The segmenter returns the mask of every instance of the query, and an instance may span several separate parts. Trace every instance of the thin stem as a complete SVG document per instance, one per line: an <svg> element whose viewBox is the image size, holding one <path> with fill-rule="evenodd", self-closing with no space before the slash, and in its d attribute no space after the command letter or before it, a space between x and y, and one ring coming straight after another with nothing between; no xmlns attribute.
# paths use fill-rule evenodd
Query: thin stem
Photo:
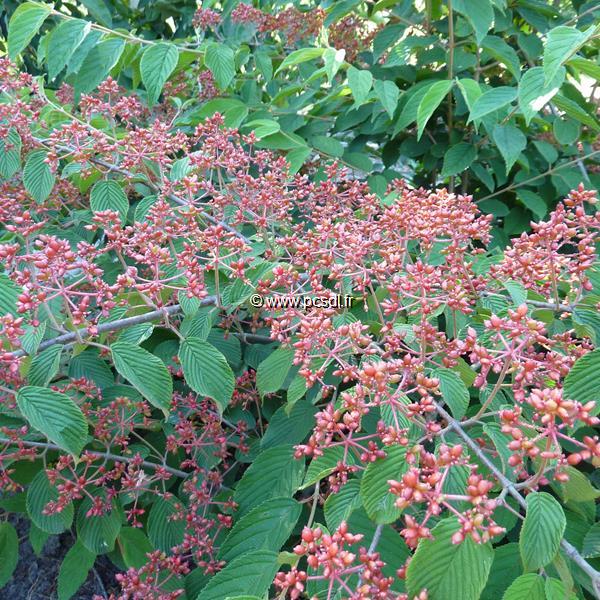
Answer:
<svg viewBox="0 0 600 600"><path fill-rule="evenodd" d="M116 462L129 463L135 462L146 468L153 470L162 469L175 476L182 478L186 478L191 474L162 464L158 464L146 461L139 463L134 458L126 457L107 452L101 452L86 450L86 454ZM19 440L18 442L5 438L0 438L0 443L3 444L15 445L22 444L29 447L36 448L40 448L46 450L62 451L62 448L54 444L47 442L38 442L26 440Z"/></svg>
<svg viewBox="0 0 600 600"><path fill-rule="evenodd" d="M576 164L580 161L588 159L596 155L600 154L600 150L596 150L576 159L561 164L531 178L517 183L514 183L500 190L476 200L476 203L495 197L501 194L518 188L531 183L554 173L562 169Z"/></svg>

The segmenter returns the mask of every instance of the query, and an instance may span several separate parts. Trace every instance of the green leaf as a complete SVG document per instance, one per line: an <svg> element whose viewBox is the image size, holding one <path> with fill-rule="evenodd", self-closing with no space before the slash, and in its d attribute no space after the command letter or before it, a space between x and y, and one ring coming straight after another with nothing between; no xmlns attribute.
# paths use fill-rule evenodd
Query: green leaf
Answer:
<svg viewBox="0 0 600 600"><path fill-rule="evenodd" d="M168 552L175 546L181 544L184 538L186 527L184 519L173 519L172 517L181 510L182 504L176 497L164 498L159 497L153 504L149 514L148 525L148 534L150 541L154 547L164 552Z"/></svg>
<svg viewBox="0 0 600 600"><path fill-rule="evenodd" d="M491 27L494 19L494 12L490 0L454 0L453 5L454 9L465 17L472 26L475 32L477 44L480 44Z"/></svg>
<svg viewBox="0 0 600 600"><path fill-rule="evenodd" d="M0 176L8 179L14 175L21 167L21 160L20 156L22 144L21 139L16 129L12 128L11 127L6 138L0 140Z"/></svg>
<svg viewBox="0 0 600 600"><path fill-rule="evenodd" d="M548 211L548 206L543 198L537 194L529 190L521 189L517 191L517 197L523 204L527 208L532 212L537 219L543 219L546 215Z"/></svg>
<svg viewBox="0 0 600 600"><path fill-rule="evenodd" d="M141 529L133 527L122 527L119 533L117 540L118 547L120 548L124 563L129 568L134 568L139 569L148 562L147 554L152 553L154 549L148 538Z"/></svg>
<svg viewBox="0 0 600 600"><path fill-rule="evenodd" d="M269 425L264 435L261 440L261 447L266 448L283 444L295 444L303 441L314 426L314 415L317 410L310 402L304 400L295 403L291 408L287 405L281 406L273 415L269 421Z"/></svg>
<svg viewBox="0 0 600 600"><path fill-rule="evenodd" d="M461 544L453 545L451 539L453 534L460 528L455 518L442 520L432 531L433 539L421 539L407 570L406 585L410 597L418 595L423 588L427 588L429 600L478 600L487 580L494 556L491 543L477 544L469 536Z"/></svg>
<svg viewBox="0 0 600 600"><path fill-rule="evenodd" d="M429 120L446 95L449 93L453 85L453 81L442 80L444 81L438 81L431 86L424 95L418 106L416 119L418 127L418 134L417 139L420 139L426 125Z"/></svg>
<svg viewBox="0 0 600 600"><path fill-rule="evenodd" d="M73 504L69 503L61 512L50 514L44 514L44 510L48 503L57 501L59 496L57 488L49 482L45 470L40 470L29 485L27 490L26 503L27 512L32 522L40 529L50 534L57 534L61 533L70 527L73 519L74 511Z"/></svg>
<svg viewBox="0 0 600 600"><path fill-rule="evenodd" d="M78 71L77 77L75 80L75 96L77 100L81 94L89 93L94 90L106 77L119 60L126 44L123 39L115 37L113 38L104 39L91 48Z"/></svg>
<svg viewBox="0 0 600 600"><path fill-rule="evenodd" d="M304 474L304 460L294 458L294 448L290 445L271 447L263 450L245 472L241 479L238 483L234 495L234 500L239 506L238 511L241 516L265 500L276 497L291 497L301 485Z"/></svg>
<svg viewBox="0 0 600 600"><path fill-rule="evenodd" d="M114 385L114 376L112 371L105 360L100 357L95 349L90 349L74 356L70 359L68 374L70 379L78 379L83 377L92 382L101 389Z"/></svg>
<svg viewBox="0 0 600 600"><path fill-rule="evenodd" d="M76 526L78 539L88 551L97 554L102 554L110 552L114 549L115 542L121 528L122 513L115 499L111 504L111 510L107 513L98 516L94 515L88 516L87 514L92 507L92 499L86 496L78 508Z"/></svg>
<svg viewBox="0 0 600 600"><path fill-rule="evenodd" d="M260 73L263 77L266 83L268 83L272 80L273 74L273 69L272 60L267 50L257 49L254 54L255 62L257 68Z"/></svg>
<svg viewBox="0 0 600 600"><path fill-rule="evenodd" d="M44 548L44 546L50 535L46 532L40 529L32 522L29 529L28 538L36 557L40 556Z"/></svg>
<svg viewBox="0 0 600 600"><path fill-rule="evenodd" d="M290 498L274 498L268 500L256 507L240 519L226 537L220 548L218 558L228 562L250 551L261 550L279 551L281 547L291 534L301 513L301 504Z"/></svg>
<svg viewBox="0 0 600 600"><path fill-rule="evenodd" d="M305 489L309 487L330 474L343 459L346 450L341 446L336 446L323 449L323 454L313 458L308 467L305 476L301 489ZM347 462L353 462L350 458L352 455L348 453Z"/></svg>
<svg viewBox="0 0 600 600"><path fill-rule="evenodd" d="M600 126L592 114L591 114L577 103L559 93L553 99L553 104L560 110L564 111L566 115L590 127L596 132L600 131Z"/></svg>
<svg viewBox="0 0 600 600"><path fill-rule="evenodd" d="M87 423L80 408L66 395L43 387L31 386L26 386L19 389L17 396L17 405L31 426L39 431L62 449L78 457L86 443L87 431Z"/></svg>
<svg viewBox="0 0 600 600"><path fill-rule="evenodd" d="M416 86L406 92L404 106L396 123L392 134L394 137L417 119L418 108L423 98L431 88L438 81L426 81L422 86L417 88Z"/></svg>
<svg viewBox="0 0 600 600"><path fill-rule="evenodd" d="M495 548L494 551L494 558L487 583L481 595L481 600L497 600L502 597L504 592L512 581L522 574L522 570L518 544L512 542Z"/></svg>
<svg viewBox="0 0 600 600"><path fill-rule="evenodd" d="M331 157L338 158L344 154L344 145L336 139L332 137L324 135L319 135L312 137L310 141L312 146L318 151Z"/></svg>
<svg viewBox="0 0 600 600"><path fill-rule="evenodd" d="M591 401L600 402L600 378L596 377L600 369L600 349L597 349L584 355L576 361L564 381L564 394L565 398L577 401L583 404Z"/></svg>
<svg viewBox="0 0 600 600"><path fill-rule="evenodd" d="M374 89L377 96L390 118L393 118L398 102L400 91L393 81L385 80L386 81L379 80L375 80L374 85Z"/></svg>
<svg viewBox="0 0 600 600"><path fill-rule="evenodd" d="M17 533L13 525L7 522L0 522L0 589L10 580L18 562L19 548L19 541Z"/></svg>
<svg viewBox="0 0 600 600"><path fill-rule="evenodd" d="M267 592L279 567L276 553L263 550L256 550L238 557L215 575L201 591L195 600L223 600L227 598L233 598L237 596L254 595L261 597Z"/></svg>
<svg viewBox="0 0 600 600"><path fill-rule="evenodd" d="M206 47L205 59L205 63L213 75L219 89L224 90L228 87L235 75L235 63L233 50L228 46L221 43L212 42Z"/></svg>
<svg viewBox="0 0 600 600"><path fill-rule="evenodd" d="M266 137L275 133L279 132L281 128L280 124L276 121L271 119L258 119L251 121L244 124L244 128L247 128L253 131L257 138L262 139L260 138Z"/></svg>
<svg viewBox="0 0 600 600"><path fill-rule="evenodd" d="M357 107L363 104L367 98L371 89L373 82L373 77L370 71L366 70L360 70L351 65L348 69L347 74L348 83L354 99L354 106Z"/></svg>
<svg viewBox="0 0 600 600"><path fill-rule="evenodd" d="M554 119L553 126L553 130L554 136L559 143L563 145L570 145L574 143L579 139L580 133L580 128L578 123L571 119L558 117Z"/></svg>
<svg viewBox="0 0 600 600"><path fill-rule="evenodd" d="M514 580L503 595L502 600L546 600L544 588L544 578L536 573L527 573Z"/></svg>
<svg viewBox="0 0 600 600"><path fill-rule="evenodd" d="M28 374L28 380L30 385L43 387L47 386L59 370L60 360L63 346L57 344L48 348L37 355L33 357Z"/></svg>
<svg viewBox="0 0 600 600"><path fill-rule="evenodd" d="M309 61L322 56L325 51L325 48L304 48L292 52L285 58L277 69L276 74L289 67Z"/></svg>
<svg viewBox="0 0 600 600"><path fill-rule="evenodd" d="M179 57L179 53L176 47L171 43L160 42L147 48L142 55L140 62L140 68L142 81L148 93L148 105L151 106L156 103L162 91L164 85L174 70L177 65Z"/></svg>
<svg viewBox="0 0 600 600"><path fill-rule="evenodd" d="M82 544L80 540L77 540L64 557L59 570L58 579L58 600L68 600L75 595L81 586L86 580L89 572L93 566L96 558L96 554L90 551Z"/></svg>
<svg viewBox="0 0 600 600"><path fill-rule="evenodd" d="M8 54L10 59L14 61L16 58L26 47L39 30L41 26L50 13L52 8L51 6L27 2L18 6L12 15L8 27Z"/></svg>
<svg viewBox="0 0 600 600"><path fill-rule="evenodd" d="M14 316L18 316L17 309L17 300L22 291L8 276L3 273L0 273L0 314L4 315L8 313Z"/></svg>
<svg viewBox="0 0 600 600"><path fill-rule="evenodd" d="M457 83L469 111L471 111L475 102L483 93L480 86L478 82L472 79L467 78L457 79Z"/></svg>
<svg viewBox="0 0 600 600"><path fill-rule="evenodd" d="M111 346L112 357L117 372L125 378L154 406L162 410L164 414L168 414L173 391L172 379L162 360L144 349L127 342L118 341Z"/></svg>
<svg viewBox="0 0 600 600"><path fill-rule="evenodd" d="M527 143L527 138L517 127L510 125L495 124L492 134L492 137L502 156L505 162L507 175L512 167L519 157L522 151L525 150Z"/></svg>
<svg viewBox="0 0 600 600"><path fill-rule="evenodd" d="M181 343L179 351L179 357L186 382L195 392L210 397L215 400L221 412L225 409L231 399L233 393L235 382L234 374L222 353L209 343L190 336Z"/></svg>
<svg viewBox="0 0 600 600"><path fill-rule="evenodd" d="M360 481L356 479L350 479L336 494L330 494L324 504L324 514L327 525L330 530L335 530L344 521L348 521L354 511L358 509L362 506L362 500L360 494Z"/></svg>
<svg viewBox="0 0 600 600"><path fill-rule="evenodd" d="M596 500L600 495L600 491L593 486L588 476L572 466L565 467L566 474L570 477L567 481L560 483L559 488L561 496L565 502L573 501L576 502L583 502Z"/></svg>
<svg viewBox="0 0 600 600"><path fill-rule="evenodd" d="M566 519L562 507L554 497L544 492L532 492L527 497L527 505L526 516L521 531L519 541L521 554L524 565L527 570L533 570L543 567L552 561L557 554L566 525Z"/></svg>
<svg viewBox="0 0 600 600"><path fill-rule="evenodd" d="M280 347L272 353L263 361L259 365L256 376L257 388L262 397L269 393L273 393L281 389L286 379L292 364L294 353L293 348L286 348Z"/></svg>
<svg viewBox="0 0 600 600"><path fill-rule="evenodd" d="M563 67L559 68L550 82L545 81L544 71L542 67L534 67L527 70L519 82L518 95L519 106L528 126L534 115L555 96L564 80L566 71Z"/></svg>
<svg viewBox="0 0 600 600"><path fill-rule="evenodd" d="M29 153L25 166L23 174L23 183L26 189L29 193L38 203L42 203L50 194L54 186L55 180L55 176L46 162L47 154L45 150L37 150Z"/></svg>
<svg viewBox="0 0 600 600"><path fill-rule="evenodd" d="M444 178L459 174L468 168L477 157L477 149L475 145L465 142L460 142L447 150L444 156L443 166L441 176Z"/></svg>
<svg viewBox="0 0 600 600"><path fill-rule="evenodd" d="M489 90L483 93L480 97L476 99L470 112L468 122L479 119L506 106L515 100L517 96L517 88L505 86L501 86Z"/></svg>
<svg viewBox="0 0 600 600"><path fill-rule="evenodd" d="M379 525L393 522L401 515L401 510L395 506L396 496L389 491L390 486L387 480L400 480L402 476L409 468L405 458L407 448L396 445L385 447L386 457L369 463L361 480L360 493L363 505L370 519Z"/></svg>
<svg viewBox="0 0 600 600"><path fill-rule="evenodd" d="M64 68L77 48L83 41L91 29L91 22L80 19L70 19L62 22L50 33L48 43L47 58L48 78L51 82Z"/></svg>
<svg viewBox="0 0 600 600"><path fill-rule="evenodd" d="M331 82L344 62L345 53L345 49L326 48L323 56L324 66L328 81Z"/></svg>
<svg viewBox="0 0 600 600"><path fill-rule="evenodd" d="M596 31L595 27L590 27L584 32L580 31L574 27L564 26L558 26L549 31L544 45L543 66L545 81L547 83L553 80L561 66L573 56L589 39Z"/></svg>
<svg viewBox="0 0 600 600"><path fill-rule="evenodd" d="M600 522L596 522L589 530L586 535L583 543L582 554L584 558L595 558L600 557Z"/></svg>
<svg viewBox="0 0 600 600"><path fill-rule="evenodd" d="M465 415L469 402L469 392L466 386L458 374L449 369L440 368L433 371L432 375L439 379L439 384L443 400L449 407L454 418L460 419Z"/></svg>
<svg viewBox="0 0 600 600"><path fill-rule="evenodd" d="M492 56L496 60L504 64L509 71L515 78L518 81L521 75L520 62L516 51L501 38L497 36L487 35L482 42L482 48Z"/></svg>

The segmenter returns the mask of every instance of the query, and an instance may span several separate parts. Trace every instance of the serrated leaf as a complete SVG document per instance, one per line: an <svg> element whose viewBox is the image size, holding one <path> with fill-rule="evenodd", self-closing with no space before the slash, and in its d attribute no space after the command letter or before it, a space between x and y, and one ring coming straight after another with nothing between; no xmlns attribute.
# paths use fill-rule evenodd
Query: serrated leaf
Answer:
<svg viewBox="0 0 600 600"><path fill-rule="evenodd" d="M301 489L309 487L330 474L336 467L338 463L344 460L345 451L342 446L336 446L323 449L323 454L313 458L308 467L305 476ZM348 463L354 463L349 453L345 461Z"/></svg>
<svg viewBox="0 0 600 600"><path fill-rule="evenodd" d="M177 65L179 57L179 53L176 47L172 44L164 42L160 42L147 48L142 55L140 62L140 67L141 77L148 94L148 105L151 106L156 103L162 91L164 85L174 70Z"/></svg>
<svg viewBox="0 0 600 600"><path fill-rule="evenodd" d="M87 432L87 423L80 408L66 395L43 387L31 386L26 386L19 389L17 396L17 405L31 426L39 431L61 448L75 456L79 456L86 442Z"/></svg>
<svg viewBox="0 0 600 600"><path fill-rule="evenodd" d="M90 207L92 211L97 212L109 210L118 212L123 224L126 219L129 206L128 199L119 183L113 180L103 180L97 182L93 187L90 194Z"/></svg>
<svg viewBox="0 0 600 600"><path fill-rule="evenodd" d="M596 349L579 358L574 364L564 381L564 396L566 398L580 402L584 404L591 401L600 402L600 379L596 376L600 370L600 349Z"/></svg>
<svg viewBox="0 0 600 600"><path fill-rule="evenodd" d="M596 31L595 27L589 27L585 32L581 31L574 27L564 26L558 26L549 31L544 45L543 64L544 75L546 83L552 81L560 67L574 55L589 39Z"/></svg>
<svg viewBox="0 0 600 600"><path fill-rule="evenodd" d="M41 26L51 11L51 6L29 2L25 2L17 7L10 20L8 26L8 54L10 59L14 61L16 58L26 47L39 30Z"/></svg>
<svg viewBox="0 0 600 600"><path fill-rule="evenodd" d="M499 36L487 35L482 42L482 48L492 56L496 60L504 64L517 81L519 80L521 75L519 58L515 50L510 46Z"/></svg>
<svg viewBox="0 0 600 600"><path fill-rule="evenodd" d="M393 81L385 80L374 80L374 89L377 96L390 118L393 118L398 102L400 91Z"/></svg>
<svg viewBox="0 0 600 600"><path fill-rule="evenodd" d="M19 541L17 533L13 525L7 522L0 522L0 589L10 580L18 562L19 554Z"/></svg>
<svg viewBox="0 0 600 600"><path fill-rule="evenodd" d="M337 158L341 157L344 153L344 145L338 140L332 137L323 135L318 135L310 138L311 145L318 151L330 157Z"/></svg>
<svg viewBox="0 0 600 600"><path fill-rule="evenodd" d="M588 558L596 558L600 556L600 522L596 522L589 530L586 534L583 544L582 553L583 557Z"/></svg>
<svg viewBox="0 0 600 600"><path fill-rule="evenodd" d="M373 77L370 71L362 69L360 70L351 65L348 69L347 74L348 83L354 99L354 105L357 107L363 104L367 98L371 89L373 82Z"/></svg>
<svg viewBox="0 0 600 600"><path fill-rule="evenodd" d="M301 504L290 498L273 498L257 506L244 516L236 523L223 542L220 548L218 558L228 562L250 551L259 550L279 551L281 547L291 534L301 513Z"/></svg>
<svg viewBox="0 0 600 600"><path fill-rule="evenodd" d="M492 134L492 137L502 156L505 162L507 175L512 167L519 157L521 153L527 147L527 139L520 129L511 125L507 125L495 124Z"/></svg>
<svg viewBox="0 0 600 600"><path fill-rule="evenodd" d="M600 495L600 491L593 486L588 476L572 466L566 466L565 471L569 478L568 480L559 484L560 493L565 502L573 501L576 502L583 502L596 500Z"/></svg>
<svg viewBox="0 0 600 600"><path fill-rule="evenodd" d="M519 541L521 554L524 565L527 570L532 570L540 568L551 562L557 554L566 525L566 519L562 507L554 497L544 492L532 492L527 497L527 507L525 519L521 531Z"/></svg>
<svg viewBox="0 0 600 600"><path fill-rule="evenodd" d="M570 145L576 142L580 135L580 126L576 121L569 118L556 117L553 122L553 132L554 136L559 143L563 145Z"/></svg>
<svg viewBox="0 0 600 600"><path fill-rule="evenodd" d="M455 419L460 419L465 415L469 402L469 392L466 386L457 373L449 369L437 369L433 371L432 375L439 379L439 384L443 400L449 407L452 414Z"/></svg>
<svg viewBox="0 0 600 600"><path fill-rule="evenodd" d="M528 125L535 114L555 96L563 82L565 78L566 71L563 66L559 68L552 79L548 82L545 81L544 71L542 67L533 67L526 71L519 82L518 95L519 106L525 119L526 125Z"/></svg>
<svg viewBox="0 0 600 600"><path fill-rule="evenodd" d="M11 127L5 139L0 139L0 176L8 179L14 175L21 167L21 160L20 156L22 144L21 139L16 129L12 128Z"/></svg>
<svg viewBox="0 0 600 600"><path fill-rule="evenodd" d="M268 136L278 132L281 130L280 124L276 121L272 119L258 119L245 123L243 127L252 130L258 139L261 139Z"/></svg>
<svg viewBox="0 0 600 600"><path fill-rule="evenodd" d="M335 530L344 521L348 521L355 510L359 509L362 505L362 500L360 494L360 481L356 479L350 479L336 494L330 494L324 504L324 513L327 526L331 530Z"/></svg>
<svg viewBox="0 0 600 600"><path fill-rule="evenodd" d="M273 352L263 361L259 365L256 376L257 388L261 396L278 391L282 388L291 367L294 355L294 349L280 347Z"/></svg>
<svg viewBox="0 0 600 600"><path fill-rule="evenodd" d="M314 416L317 410L309 401L306 400L295 403L289 411L287 405L283 405L274 413L269 422L266 432L261 441L261 447L266 448L284 444L294 444L301 443L313 428L315 423Z"/></svg>
<svg viewBox="0 0 600 600"><path fill-rule="evenodd" d="M460 527L455 517L441 521L432 531L433 539L422 539L407 569L406 584L410 598L419 594L423 588L428 589L428 600L478 600L487 580L493 560L493 551L491 543L477 544L469 536L459 545L452 544L451 537Z"/></svg>
<svg viewBox="0 0 600 600"><path fill-rule="evenodd" d="M251 594L261 597L267 592L279 567L276 553L263 550L257 550L240 556L235 559L213 577L197 596L196 600L219 600Z"/></svg>
<svg viewBox="0 0 600 600"><path fill-rule="evenodd" d="M517 196L526 208L530 210L537 219L543 219L548 212L548 207L544 199L533 191L521 189L517 191Z"/></svg>
<svg viewBox="0 0 600 600"><path fill-rule="evenodd" d="M433 85L441 82L435 81L427 82L420 88L406 92L406 101L394 128L392 135L395 137L399 132L403 130L417 119L418 108L422 100Z"/></svg>
<svg viewBox="0 0 600 600"><path fill-rule="evenodd" d="M517 98L517 87L500 86L489 90L485 92L474 101L469 117L468 122L480 119L487 115L503 108L512 102Z"/></svg>
<svg viewBox="0 0 600 600"><path fill-rule="evenodd" d="M40 353L33 357L28 374L29 385L43 387L47 386L59 370L60 360L63 346L57 344L46 349Z"/></svg>
<svg viewBox="0 0 600 600"><path fill-rule="evenodd" d="M117 543L125 564L129 568L139 569L149 561L147 555L155 550L143 530L133 527L122 527L117 538Z"/></svg>
<svg viewBox="0 0 600 600"><path fill-rule="evenodd" d="M301 485L304 474L304 460L294 459L294 449L289 444L270 448L263 450L245 472L237 485L234 495L234 500L239 506L238 511L241 516L265 500L276 497L291 497Z"/></svg>
<svg viewBox="0 0 600 600"><path fill-rule="evenodd" d="M178 355L181 363L186 382L197 393L210 397L216 401L221 412L225 409L229 402L233 393L235 382L233 373L225 357L213 345L198 338L188 337L181 343Z"/></svg>
<svg viewBox="0 0 600 600"><path fill-rule="evenodd" d="M494 19L494 12L490 0L454 0L453 4L454 10L462 14L471 24L475 32L476 40L478 44L483 40L489 30L492 26Z"/></svg>
<svg viewBox="0 0 600 600"><path fill-rule="evenodd" d="M544 588L544 581L543 577L535 573L527 573L514 580L503 595L502 600L546 600Z"/></svg>
<svg viewBox="0 0 600 600"><path fill-rule="evenodd" d="M130 382L152 405L161 409L166 416L169 410L173 391L172 378L162 360L141 347L126 342L118 341L111 345L112 358L117 372Z"/></svg>
<svg viewBox="0 0 600 600"><path fill-rule="evenodd" d="M155 500L150 511L147 528L149 538L153 546L164 552L168 552L174 547L183 542L186 526L184 519L175 519L171 518L181 509L182 503L175 497L160 497Z"/></svg>
<svg viewBox="0 0 600 600"><path fill-rule="evenodd" d="M322 56L325 51L325 48L304 48L292 52L288 55L286 57L278 68L276 74L289 67L309 61Z"/></svg>
<svg viewBox="0 0 600 600"><path fill-rule="evenodd" d="M31 545L36 557L40 556L44 548L46 542L51 535L40 529L32 522L30 525L28 537Z"/></svg>
<svg viewBox="0 0 600 600"><path fill-rule="evenodd" d="M40 470L29 485L27 490L26 505L28 515L32 522L40 529L50 534L57 534L61 533L71 526L74 514L74 509L72 503L67 504L61 512L50 514L44 514L44 510L49 502L55 502L59 496L58 491L54 485L50 484L44 470Z"/></svg>
<svg viewBox="0 0 600 600"><path fill-rule="evenodd" d="M91 22L80 19L70 19L62 22L50 33L48 42L47 59L48 78L51 82L64 68L77 48L83 41L91 29Z"/></svg>
<svg viewBox="0 0 600 600"><path fill-rule="evenodd" d="M221 43L212 42L206 47L205 58L205 63L211 72L219 89L224 90L228 87L235 75L235 63L233 50L228 46Z"/></svg>
<svg viewBox="0 0 600 600"><path fill-rule="evenodd" d="M58 583L58 600L68 600L74 596L86 580L89 572L93 566L96 559L96 553L89 551L78 539L66 554L60 566L57 583Z"/></svg>
<svg viewBox="0 0 600 600"><path fill-rule="evenodd" d="M444 178L459 174L466 170L473 162L477 157L477 148L474 144L470 144L466 142L460 142L447 150L444 156L442 171L441 176Z"/></svg>
<svg viewBox="0 0 600 600"><path fill-rule="evenodd" d="M390 446L385 448L386 457L369 463L361 480L360 495L365 509L370 519L379 524L391 523L399 517L401 510L394 505L397 497L390 492L388 480L400 480L402 476L409 468L405 458L407 448L400 446Z"/></svg>
<svg viewBox="0 0 600 600"><path fill-rule="evenodd" d="M38 203L42 203L50 194L54 186L55 180L55 176L46 162L47 154L45 150L37 150L32 152L28 155L23 174L23 183L26 189L29 193Z"/></svg>
<svg viewBox="0 0 600 600"><path fill-rule="evenodd" d="M92 508L92 499L86 496L80 505L78 510L76 523L77 535L78 539L88 551L97 554L104 554L112 551L117 537L121 528L122 514L116 500L112 501L110 511L101 515L87 515L88 511Z"/></svg>
<svg viewBox="0 0 600 600"><path fill-rule="evenodd" d="M452 88L453 81L442 80L435 83L425 93L418 106L416 119L418 128L418 132L417 139L420 139L427 123L435 111Z"/></svg>
<svg viewBox="0 0 600 600"><path fill-rule="evenodd" d="M78 71L78 75L75 81L75 98L79 99L80 95L93 91L101 82L105 80L109 73L119 60L126 44L122 38L113 37L104 39L93 46L86 55Z"/></svg>

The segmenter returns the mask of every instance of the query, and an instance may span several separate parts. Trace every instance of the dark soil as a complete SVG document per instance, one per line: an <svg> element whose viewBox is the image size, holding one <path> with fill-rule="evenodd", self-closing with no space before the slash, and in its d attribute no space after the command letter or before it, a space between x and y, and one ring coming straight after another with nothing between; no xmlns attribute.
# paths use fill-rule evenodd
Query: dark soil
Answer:
<svg viewBox="0 0 600 600"><path fill-rule="evenodd" d="M36 556L28 538L29 523L26 519L11 516L10 520L16 528L20 540L19 555L19 561L12 578L0 591L0 600L57 600L57 581L60 565L65 555L73 543L73 539L68 532L59 536L49 536L41 552L40 556ZM100 556L85 582L71 600L90 600L96 595L102 598L107 598L110 593L116 591L115 575L118 571L108 558Z"/></svg>

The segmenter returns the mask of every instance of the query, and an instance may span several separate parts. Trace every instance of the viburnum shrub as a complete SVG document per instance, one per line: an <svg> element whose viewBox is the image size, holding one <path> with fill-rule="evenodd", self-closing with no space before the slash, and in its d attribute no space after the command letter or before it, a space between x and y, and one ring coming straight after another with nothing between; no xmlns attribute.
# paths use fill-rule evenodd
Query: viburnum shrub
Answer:
<svg viewBox="0 0 600 600"><path fill-rule="evenodd" d="M7 55L0 57L0 336L0 585L10 580L18 558L18 537L6 514L19 513L30 519L29 539L38 550L49 536L69 531L74 542L60 566L56 593L61 600L73 597L100 555L107 555L119 571L111 599L257 600L268 598L437 600L594 598L600 594L600 525L595 521L599 463L600 274L596 252L600 230L597 200L582 160L581 182L502 249L498 215L482 213L475 197L443 187L423 188L389 172L377 190L348 165L303 147L265 148L262 140L277 136L302 139L260 112L250 128L242 124L249 110L225 97L210 105L245 63L222 38L242 23L256 34L274 37L282 50L278 70L302 62L292 45L326 33L337 58L341 46L351 62L371 47L376 33L360 12L349 12L333 22L325 9L267 11L244 4L199 8L193 16L197 42L158 42L84 19L69 8L29 2L18 5L8 27ZM557 69L587 42L566 29L569 46ZM43 26L35 64L29 64L30 42ZM240 74L239 87L251 98L256 91ZM103 19L102 3L81 3ZM205 30L218 40L203 44ZM482 131L498 126L481 120Z"/></svg>

